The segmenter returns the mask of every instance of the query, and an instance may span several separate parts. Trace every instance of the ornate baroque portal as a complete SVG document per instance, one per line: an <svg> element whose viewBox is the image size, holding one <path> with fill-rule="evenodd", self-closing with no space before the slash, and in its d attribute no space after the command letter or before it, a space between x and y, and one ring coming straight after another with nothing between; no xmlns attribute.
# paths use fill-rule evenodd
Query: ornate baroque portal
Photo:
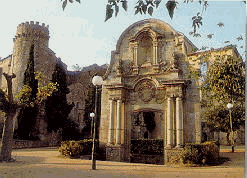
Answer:
<svg viewBox="0 0 247 178"><path fill-rule="evenodd" d="M106 152L106 159L117 161L130 161L130 155L131 139L158 139L163 140L165 150L177 148L181 148L185 142L200 142L200 119L195 113L199 111L198 99L199 95L199 90L196 82L191 81L187 79L188 67L189 62L187 58L187 53L190 53L195 46L182 34L177 32L169 25L159 20L151 19L135 22L123 32L118 41L116 46L116 50L112 52L111 63L104 77L104 81L102 89L100 134L99 137L100 145Z"/></svg>

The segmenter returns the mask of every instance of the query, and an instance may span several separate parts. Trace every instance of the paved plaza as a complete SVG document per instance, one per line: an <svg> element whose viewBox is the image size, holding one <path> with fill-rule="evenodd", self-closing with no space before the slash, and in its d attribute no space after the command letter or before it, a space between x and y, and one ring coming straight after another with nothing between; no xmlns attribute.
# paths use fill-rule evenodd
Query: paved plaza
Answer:
<svg viewBox="0 0 247 178"><path fill-rule="evenodd" d="M22 149L14 150L12 155L16 162L8 163L0 163L0 178L47 178L80 177L98 177L102 178L107 177L107 178L116 177L129 177L133 178L137 177L160 178L175 178L179 177L184 178L204 178L208 177L213 178L240 178L244 177L244 148L240 149L236 148L236 153L231 153L229 148L221 149L220 155L224 157L229 157L230 161L218 166L194 167L184 167L161 165L127 163L119 162L101 161L97 161L97 170L91 170L91 160L71 159L60 156L59 152L54 148L39 148L37 149Z"/></svg>

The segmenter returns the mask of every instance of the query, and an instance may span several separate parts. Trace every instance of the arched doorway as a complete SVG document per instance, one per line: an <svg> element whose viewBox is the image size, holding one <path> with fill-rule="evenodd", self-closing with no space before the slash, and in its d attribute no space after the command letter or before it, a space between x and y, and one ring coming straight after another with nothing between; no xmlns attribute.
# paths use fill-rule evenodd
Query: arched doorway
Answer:
<svg viewBox="0 0 247 178"><path fill-rule="evenodd" d="M131 140L130 153L131 151L130 161L133 162L140 163L159 164L163 164L164 156L163 157L164 151L164 141L162 131L163 133L163 124L162 122L163 112L149 109L144 109L137 111L133 112L132 117Z"/></svg>
<svg viewBox="0 0 247 178"><path fill-rule="evenodd" d="M132 131L132 139L149 139L153 138L152 133L154 130L156 126L155 119L155 112L153 111L138 111L140 112L136 112L133 114Z"/></svg>

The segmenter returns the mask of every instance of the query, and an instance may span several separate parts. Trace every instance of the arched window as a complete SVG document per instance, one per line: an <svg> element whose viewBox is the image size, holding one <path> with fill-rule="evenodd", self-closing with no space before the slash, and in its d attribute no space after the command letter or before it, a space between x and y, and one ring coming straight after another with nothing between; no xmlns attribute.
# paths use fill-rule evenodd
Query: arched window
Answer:
<svg viewBox="0 0 247 178"><path fill-rule="evenodd" d="M148 63L152 64L153 58L153 49L152 38L147 34L149 33L143 33L138 36L139 47L138 45L138 54L137 61L138 65L139 65L143 64Z"/></svg>

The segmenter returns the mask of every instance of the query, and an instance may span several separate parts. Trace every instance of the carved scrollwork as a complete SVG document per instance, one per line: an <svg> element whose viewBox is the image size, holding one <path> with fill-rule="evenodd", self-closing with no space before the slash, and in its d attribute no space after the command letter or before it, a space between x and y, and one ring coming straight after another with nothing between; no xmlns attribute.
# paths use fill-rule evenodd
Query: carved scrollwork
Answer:
<svg viewBox="0 0 247 178"><path fill-rule="evenodd" d="M168 67L168 62L166 61L159 61L159 64L161 72L164 72L168 70L169 66Z"/></svg>
<svg viewBox="0 0 247 178"><path fill-rule="evenodd" d="M155 96L156 87L155 87L153 83L147 80L145 80L139 83L138 84L135 88L135 92L137 93L138 98L139 98L146 104L150 102Z"/></svg>

